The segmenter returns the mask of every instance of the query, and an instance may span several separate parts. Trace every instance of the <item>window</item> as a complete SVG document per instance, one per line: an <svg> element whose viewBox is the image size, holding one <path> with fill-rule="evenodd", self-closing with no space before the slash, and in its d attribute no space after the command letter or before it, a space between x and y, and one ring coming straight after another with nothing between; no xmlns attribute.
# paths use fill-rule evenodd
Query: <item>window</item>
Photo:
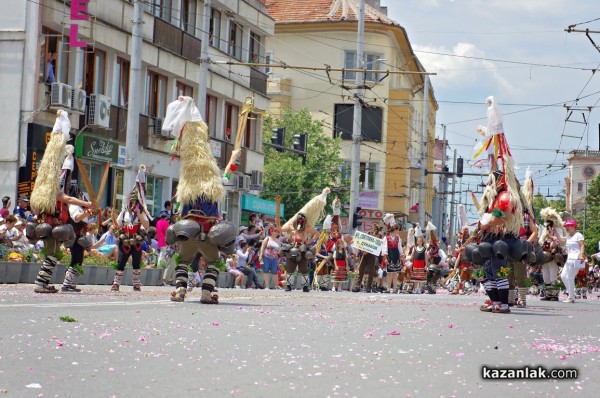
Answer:
<svg viewBox="0 0 600 398"><path fill-rule="evenodd" d="M369 162L360 162L359 187L360 190L368 191L375 190L376 182L377 164ZM341 177L342 181L350 181L351 173L351 162L347 161L343 165L341 171Z"/></svg>
<svg viewBox="0 0 600 398"><path fill-rule="evenodd" d="M40 49L39 82L45 82L49 83L56 82L61 82L66 83L68 79L69 52L62 50L66 47L63 39L68 42L68 37L64 37L56 32L43 27L40 45ZM54 82L49 76L49 71L54 77Z"/></svg>
<svg viewBox="0 0 600 398"><path fill-rule="evenodd" d="M157 177L151 175L147 175L146 188L146 192L145 196L146 200L146 207L150 214L156 215L162 208L163 201L162 200L163 178Z"/></svg>
<svg viewBox="0 0 600 398"><path fill-rule="evenodd" d="M177 80L176 85L176 93L177 93L176 97L183 96L193 97L193 87L190 86Z"/></svg>
<svg viewBox="0 0 600 398"><path fill-rule="evenodd" d="M265 61L265 63L270 65L273 61L273 51L271 50L266 52ZM265 73L270 74L274 73L273 72L272 70L273 68L271 67L267 67L266 66Z"/></svg>
<svg viewBox="0 0 600 398"><path fill-rule="evenodd" d="M256 63L260 63L260 53L261 39L259 35L253 32L250 32L249 58L248 62Z"/></svg>
<svg viewBox="0 0 600 398"><path fill-rule="evenodd" d="M252 149L256 149L255 146L256 142L253 139L255 136L254 132L257 131L256 127L256 123L258 119L258 115L253 113L249 113L244 134L245 134L242 146L246 148Z"/></svg>
<svg viewBox="0 0 600 398"><path fill-rule="evenodd" d="M181 0L182 15L181 16L181 28L191 35L195 35L196 17L196 0Z"/></svg>
<svg viewBox="0 0 600 398"><path fill-rule="evenodd" d="M117 58L117 62L115 72L115 76L114 80L115 86L114 92L117 96L114 104L121 107L127 107L128 101L129 75L130 76L130 62L121 58Z"/></svg>
<svg viewBox="0 0 600 398"><path fill-rule="evenodd" d="M580 181L577 185L577 192L583 192L583 185L585 185L581 182Z"/></svg>
<svg viewBox="0 0 600 398"><path fill-rule="evenodd" d="M146 115L156 118L157 117L165 117L167 98L167 78L152 71L148 71L146 82L146 96L147 100L145 110Z"/></svg>
<svg viewBox="0 0 600 398"><path fill-rule="evenodd" d="M368 70L380 70L380 61L378 60L382 58L381 54L363 53L364 61L364 68ZM344 58L344 67L348 69L353 69L357 68L356 60L357 56L355 51L346 51ZM380 78L378 73L374 72L366 73L364 77L366 81L376 81ZM349 80L354 80L356 77L356 72L344 72L344 79Z"/></svg>
<svg viewBox="0 0 600 398"><path fill-rule="evenodd" d="M241 60L241 41L242 31L235 21L230 21L229 37L228 54L234 57L239 60Z"/></svg>
<svg viewBox="0 0 600 398"><path fill-rule="evenodd" d="M171 12L171 4L172 0L146 0L146 7L147 11L155 16L170 22Z"/></svg>
<svg viewBox="0 0 600 398"><path fill-rule="evenodd" d="M97 49L92 49L91 47L84 51L78 52L78 55L82 57L82 68L81 73L78 74L77 81L82 81L82 88L89 94L95 93L98 94L105 94L106 70L106 54L104 51Z"/></svg>
<svg viewBox="0 0 600 398"><path fill-rule="evenodd" d="M381 142L382 137L383 115L383 108L362 106L362 140L369 141ZM334 137L340 136L344 140L351 140L354 123L354 104L335 104L334 131Z"/></svg>
<svg viewBox="0 0 600 398"><path fill-rule="evenodd" d="M227 220L232 221L228 219L228 215L230 210L231 205L232 207L231 196L230 194L227 190L224 198L223 201L219 203L219 209L220 209L223 220Z"/></svg>
<svg viewBox="0 0 600 398"><path fill-rule="evenodd" d="M220 48L221 13L213 8L211 14L210 24L209 31L209 42L212 47Z"/></svg>
<svg viewBox="0 0 600 398"><path fill-rule="evenodd" d="M206 122L208 126L209 133L211 137L216 137L216 129L217 107L217 98L211 95L207 95L206 104Z"/></svg>
<svg viewBox="0 0 600 398"><path fill-rule="evenodd" d="M229 103L226 103L225 118L225 129L224 133L225 133L224 137L226 141L231 142L235 141L235 133L237 129L238 118L239 112L239 107Z"/></svg>

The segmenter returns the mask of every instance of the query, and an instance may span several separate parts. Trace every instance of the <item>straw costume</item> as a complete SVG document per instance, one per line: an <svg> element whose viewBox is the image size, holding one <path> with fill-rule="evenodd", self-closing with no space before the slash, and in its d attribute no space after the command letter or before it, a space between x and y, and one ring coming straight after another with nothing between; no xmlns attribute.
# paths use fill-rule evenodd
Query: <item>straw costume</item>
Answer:
<svg viewBox="0 0 600 398"><path fill-rule="evenodd" d="M309 292L308 262L314 258L314 249L309 249L306 245L306 241L309 235L317 236L318 232L314 229L314 225L325 216L324 209L326 204L327 196L330 192L330 188L324 188L321 194L314 197L298 212L282 226L281 232L290 234L290 244L282 245L282 253L286 258L286 271L287 283L284 291L291 291L293 275L297 268L301 272L303 292Z"/></svg>
<svg viewBox="0 0 600 398"><path fill-rule="evenodd" d="M540 214L544 222L544 231L541 235L540 240L541 250L535 253L542 259L536 263L541 264L544 287L542 300L557 300L560 290L553 287L553 283L558 279L559 273L559 267L564 265L565 260L560 239L563 237L558 230L563 230L563 220L560 214L550 206L541 210ZM556 236L553 229L556 228Z"/></svg>
<svg viewBox="0 0 600 398"><path fill-rule="evenodd" d="M219 270L214 264L220 257L220 251L229 254L233 253L237 229L232 223L223 221L217 203L225 198L224 181L229 181L229 172L235 170L235 162L240 153L239 149L234 150L230 161L225 170L223 178L215 159L211 154L209 132L192 98L188 97L181 97L169 104L163 127L174 132L180 147L180 177L176 198L182 209L179 221L167 228L167 244L179 243L180 262L176 268L176 291L171 294L171 301L184 302L188 280L188 268L199 251L206 264L206 269L203 274L200 302L204 304L219 304L215 288Z"/></svg>
<svg viewBox="0 0 600 398"><path fill-rule="evenodd" d="M71 126L67 112L63 110L58 110L55 125L40 165L29 205L37 216L35 223L27 223L26 234L30 241L43 240L46 257L40 268L35 284L35 293L55 293L59 290L49 284L53 271L57 263L56 255L62 243L67 248L72 246L77 238L72 225L68 224L69 216L67 205L72 204L87 207L93 207L92 203L69 196L61 189L61 176L64 176L62 186L70 189L70 178L72 166L63 173L62 166L67 155L66 146Z"/></svg>

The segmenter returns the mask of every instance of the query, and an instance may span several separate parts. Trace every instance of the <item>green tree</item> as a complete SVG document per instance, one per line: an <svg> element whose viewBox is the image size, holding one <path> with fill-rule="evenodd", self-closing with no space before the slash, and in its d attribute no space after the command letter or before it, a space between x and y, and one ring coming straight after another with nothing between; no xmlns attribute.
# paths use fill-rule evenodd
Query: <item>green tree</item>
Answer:
<svg viewBox="0 0 600 398"><path fill-rule="evenodd" d="M327 207L331 203L332 195L338 194L343 203L347 201L347 195L338 186L341 180L341 167L343 160L340 156L340 139L334 139L322 133L322 124L318 121L313 121L310 113L306 108L296 113L289 109L283 111L282 115L278 118L269 117L265 119L264 128L264 142L269 144L275 128L285 128L285 148L293 148L294 135L307 133L307 155L306 164L302 166L302 157L291 151L280 152L269 146L264 146L265 157L264 170L264 190L260 196L265 199L274 200L277 195L281 195L281 201L285 206L284 221L293 216L302 206L326 187L330 187L332 191Z"/></svg>
<svg viewBox="0 0 600 398"><path fill-rule="evenodd" d="M538 223L544 222L543 221L540 215L540 211L545 208L550 206L548 201L544 196L544 195L539 192L534 196L533 200L533 204L535 212L535 218Z"/></svg>

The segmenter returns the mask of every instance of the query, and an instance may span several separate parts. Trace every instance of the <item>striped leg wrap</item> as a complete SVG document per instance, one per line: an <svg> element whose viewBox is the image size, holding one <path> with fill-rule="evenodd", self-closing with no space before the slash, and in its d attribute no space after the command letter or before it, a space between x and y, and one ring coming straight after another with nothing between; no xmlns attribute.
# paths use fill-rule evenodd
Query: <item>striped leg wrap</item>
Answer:
<svg viewBox="0 0 600 398"><path fill-rule="evenodd" d="M44 261L40 268L40 270L37 276L35 284L38 286L43 287L47 286L50 282L53 271L56 266L57 259L52 256L48 256Z"/></svg>
<svg viewBox="0 0 600 398"><path fill-rule="evenodd" d="M320 288L328 288L330 279L330 276L328 275L321 275L323 276L318 276L319 280L318 283Z"/></svg>
<svg viewBox="0 0 600 398"><path fill-rule="evenodd" d="M286 289L291 290L293 289L294 283L293 275L288 273L287 275L286 273Z"/></svg>
<svg viewBox="0 0 600 398"><path fill-rule="evenodd" d="M509 291L508 300L509 304L514 304L516 301L517 291L514 289L509 289Z"/></svg>
<svg viewBox="0 0 600 398"><path fill-rule="evenodd" d="M502 304L507 304L508 306L509 298L509 283L507 278L501 278L496 281L499 300Z"/></svg>
<svg viewBox="0 0 600 398"><path fill-rule="evenodd" d="M204 296L205 292L209 295L212 293L216 285L217 278L220 271L212 264L207 267L206 271L202 280L202 293ZM186 284L187 282L187 271L186 273Z"/></svg>
<svg viewBox="0 0 600 398"><path fill-rule="evenodd" d="M307 274L302 274L302 286L305 287L309 287L309 275Z"/></svg>
<svg viewBox="0 0 600 398"><path fill-rule="evenodd" d="M141 277L140 279L141 271L138 269L134 269L132 273L132 283L134 288L140 288L141 286Z"/></svg>
<svg viewBox="0 0 600 398"><path fill-rule="evenodd" d="M63 287L71 287L73 284L75 279L78 275L77 271L73 267L69 267L67 271L66 270L65 278L63 283Z"/></svg>
<svg viewBox="0 0 600 398"><path fill-rule="evenodd" d="M125 272L121 271L117 271L115 274L113 284L114 285L120 286L122 282L123 274Z"/></svg>
<svg viewBox="0 0 600 398"><path fill-rule="evenodd" d="M195 285L195 272L188 272L187 289L188 292L191 292L193 289Z"/></svg>
<svg viewBox="0 0 600 398"><path fill-rule="evenodd" d="M525 307L526 305L526 300L527 288L518 288L518 294L519 298L518 300L519 306Z"/></svg>
<svg viewBox="0 0 600 398"><path fill-rule="evenodd" d="M176 288L180 288L181 287L186 288L188 283L188 264L181 263L176 266L175 270Z"/></svg>

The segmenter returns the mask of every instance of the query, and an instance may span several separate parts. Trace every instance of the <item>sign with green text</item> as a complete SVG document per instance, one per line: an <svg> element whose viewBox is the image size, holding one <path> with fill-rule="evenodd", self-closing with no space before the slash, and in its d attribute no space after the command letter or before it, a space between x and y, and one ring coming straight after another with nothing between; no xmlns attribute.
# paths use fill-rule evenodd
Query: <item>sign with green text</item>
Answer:
<svg viewBox="0 0 600 398"><path fill-rule="evenodd" d="M76 138L75 143L75 156L79 158L99 161L104 162L108 161L112 163L117 163L119 154L119 143L105 138L83 134L79 134Z"/></svg>

